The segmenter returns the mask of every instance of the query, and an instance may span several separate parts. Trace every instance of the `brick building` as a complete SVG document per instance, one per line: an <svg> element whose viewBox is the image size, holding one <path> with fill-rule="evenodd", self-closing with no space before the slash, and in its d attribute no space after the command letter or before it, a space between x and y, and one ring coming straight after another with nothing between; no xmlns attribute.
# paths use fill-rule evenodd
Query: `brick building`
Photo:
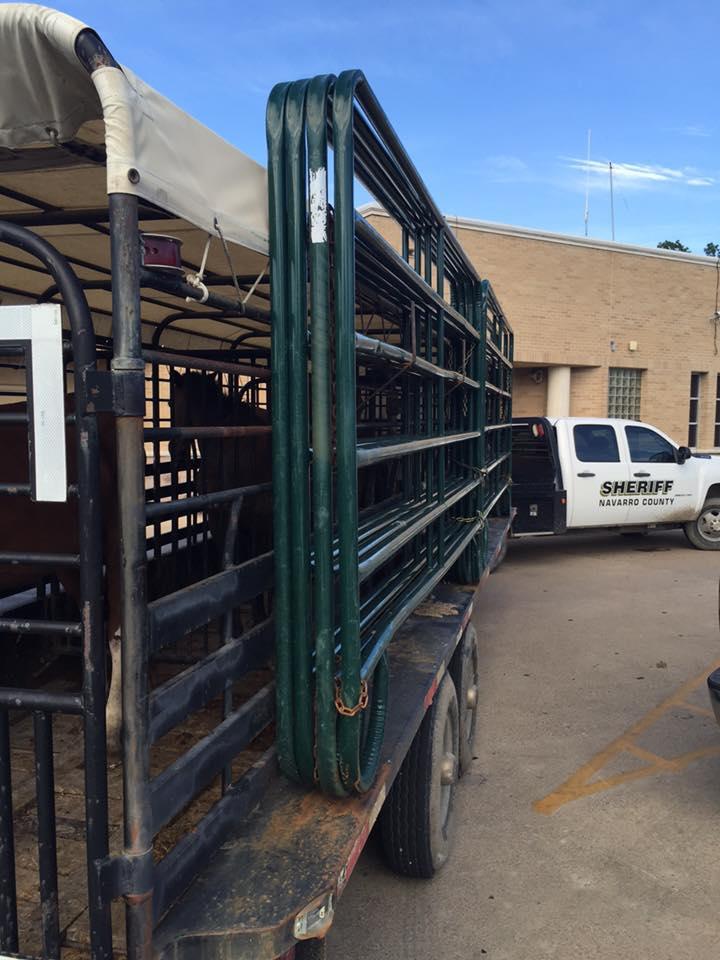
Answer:
<svg viewBox="0 0 720 960"><path fill-rule="evenodd" d="M720 332L714 319L720 271L720 261L711 258L451 217L449 221L481 276L490 278L515 332L515 377L514 410L517 415L625 416L653 423L677 441L705 450L720 447ZM393 243L400 242L394 225L379 207L369 206L363 212L370 222Z"/></svg>

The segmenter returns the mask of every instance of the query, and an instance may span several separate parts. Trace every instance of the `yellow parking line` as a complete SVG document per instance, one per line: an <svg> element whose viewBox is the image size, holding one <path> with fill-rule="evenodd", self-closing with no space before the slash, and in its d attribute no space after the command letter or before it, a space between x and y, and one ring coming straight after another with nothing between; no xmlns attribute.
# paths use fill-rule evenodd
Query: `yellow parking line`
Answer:
<svg viewBox="0 0 720 960"><path fill-rule="evenodd" d="M695 760L705 757L720 755L720 745L697 750L671 758L664 758L644 750L635 743L635 739L641 735L670 709L680 706L689 709L695 709L684 702L686 697L706 680L707 674L720 667L720 658L701 673L685 682L671 695L647 713L627 730L574 772L567 780L549 794L533 803L534 811L549 816L566 803L607 790L630 781L642 779L660 772L678 772ZM649 761L647 766L590 782L607 764L624 750ZM696 708L699 713L703 708Z"/></svg>

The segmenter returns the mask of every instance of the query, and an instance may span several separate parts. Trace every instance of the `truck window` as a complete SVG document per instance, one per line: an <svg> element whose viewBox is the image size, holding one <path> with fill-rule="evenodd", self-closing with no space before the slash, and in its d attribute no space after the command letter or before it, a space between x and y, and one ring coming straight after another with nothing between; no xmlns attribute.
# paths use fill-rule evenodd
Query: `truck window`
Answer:
<svg viewBox="0 0 720 960"><path fill-rule="evenodd" d="M635 426L626 426L625 430L632 462L641 463L676 463L675 451L672 444L653 430L645 427Z"/></svg>
<svg viewBox="0 0 720 960"><path fill-rule="evenodd" d="M582 462L619 462L620 458L615 430L612 426L604 424L576 425L573 431L576 455L578 460Z"/></svg>

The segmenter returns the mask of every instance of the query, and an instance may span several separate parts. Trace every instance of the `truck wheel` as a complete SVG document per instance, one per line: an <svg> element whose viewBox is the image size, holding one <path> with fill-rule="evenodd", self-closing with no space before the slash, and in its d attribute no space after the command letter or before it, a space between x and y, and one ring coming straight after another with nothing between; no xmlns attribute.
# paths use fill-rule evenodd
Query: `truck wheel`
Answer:
<svg viewBox="0 0 720 960"><path fill-rule="evenodd" d="M454 799L458 773L459 724L457 698L452 678L446 673L405 758L380 815L381 838L385 856L390 867L401 875L428 879L434 876L447 861L451 845Z"/></svg>
<svg viewBox="0 0 720 960"><path fill-rule="evenodd" d="M477 710L479 679L479 656L477 634L473 625L469 623L453 656L450 668L450 672L454 682L458 701L459 715L459 776L463 775L471 766L477 719Z"/></svg>
<svg viewBox="0 0 720 960"><path fill-rule="evenodd" d="M720 499L711 499L706 501L697 519L687 522L684 526L684 532L689 542L698 549L705 550L720 550Z"/></svg>

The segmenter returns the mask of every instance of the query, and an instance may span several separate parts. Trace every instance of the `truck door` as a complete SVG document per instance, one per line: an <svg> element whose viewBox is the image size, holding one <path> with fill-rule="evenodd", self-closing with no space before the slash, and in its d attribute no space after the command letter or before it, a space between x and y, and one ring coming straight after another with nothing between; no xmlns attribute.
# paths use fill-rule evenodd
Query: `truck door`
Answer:
<svg viewBox="0 0 720 960"><path fill-rule="evenodd" d="M625 524L628 512L627 499L623 491L629 477L628 459L620 453L624 448L624 438L618 435L615 424L598 422L568 424L572 475L566 479L570 502L570 517L569 526L573 528L618 525Z"/></svg>
<svg viewBox="0 0 720 960"><path fill-rule="evenodd" d="M677 463L675 446L667 438L651 427L629 424L624 427L630 458L630 488L628 499L628 523L662 523L679 522L693 518L697 504L698 461L689 460L682 464Z"/></svg>

